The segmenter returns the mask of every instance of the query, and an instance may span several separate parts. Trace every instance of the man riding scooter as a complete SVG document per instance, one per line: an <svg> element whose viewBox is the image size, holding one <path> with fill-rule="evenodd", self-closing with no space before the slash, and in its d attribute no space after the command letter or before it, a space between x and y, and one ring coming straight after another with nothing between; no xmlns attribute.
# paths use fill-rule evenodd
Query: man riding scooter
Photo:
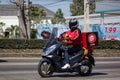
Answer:
<svg viewBox="0 0 120 80"><path fill-rule="evenodd" d="M71 45L72 46L68 48L68 53L71 54L76 53L82 49L82 41L81 30L78 28L79 24L77 19L75 18L71 19L70 18L69 24L69 28L71 29L67 31L62 34L61 35L58 39L59 40L65 39L64 40L64 41L67 45ZM70 68L69 59L69 55L68 54L64 54L65 56L65 65L61 68L64 69ZM60 48L59 54L62 54L63 50L61 49ZM85 53L81 53L81 58L84 54Z"/></svg>
<svg viewBox="0 0 120 80"><path fill-rule="evenodd" d="M92 52L91 47L93 47L97 46L98 42L97 32L85 32L81 33L81 32L78 28L78 23L77 19L71 19L69 22L69 26L70 30L67 31L62 34L61 35L58 39L57 37L58 33L58 28L56 27L52 29L52 33L51 33L50 37L46 43L41 54L42 55L42 59L40 59L38 66L38 72L41 77L49 77L55 72L76 72L80 74L82 76L87 76L91 74L92 70L92 66L96 64L94 64L95 61L93 55L92 57ZM64 56L59 55L59 51L62 54L63 51ZM64 45L64 41L66 43L67 45ZM71 46L66 46L69 45Z"/></svg>

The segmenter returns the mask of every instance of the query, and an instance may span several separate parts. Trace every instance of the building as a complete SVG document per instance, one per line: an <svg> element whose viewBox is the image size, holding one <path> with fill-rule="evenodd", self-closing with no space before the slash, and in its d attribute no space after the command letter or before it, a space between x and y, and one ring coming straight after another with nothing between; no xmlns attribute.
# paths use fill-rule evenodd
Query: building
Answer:
<svg viewBox="0 0 120 80"><path fill-rule="evenodd" d="M102 17L100 13L96 14L90 14L89 17L89 24L100 24L98 25L107 24L120 24L120 15L112 14L104 14L104 18ZM76 16L66 17L66 21L68 22L71 18L77 18L80 24L80 25L84 25L84 15L79 15L81 16Z"/></svg>
<svg viewBox="0 0 120 80"><path fill-rule="evenodd" d="M0 4L0 22L6 23L5 24L4 29L4 31L6 27L10 27L12 25L18 25L19 24L18 21L17 9L16 5L8 4ZM33 4L33 6L38 7L39 7L45 10L46 14L46 19L44 20L42 20L44 24L46 21L47 20L48 23L51 23L50 18L53 17L54 13L55 12L53 12L38 4Z"/></svg>

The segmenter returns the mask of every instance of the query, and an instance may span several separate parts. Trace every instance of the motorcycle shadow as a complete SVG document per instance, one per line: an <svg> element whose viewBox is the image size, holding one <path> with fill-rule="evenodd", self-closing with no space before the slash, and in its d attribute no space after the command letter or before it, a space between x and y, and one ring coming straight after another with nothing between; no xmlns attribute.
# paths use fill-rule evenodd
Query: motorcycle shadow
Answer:
<svg viewBox="0 0 120 80"><path fill-rule="evenodd" d="M80 75L76 73L60 73L52 75L52 77L80 77Z"/></svg>
<svg viewBox="0 0 120 80"><path fill-rule="evenodd" d="M52 75L52 77L67 77L65 78L70 77L87 77L94 76L103 75L107 75L109 73L105 73L95 72L96 73L92 73L88 76L82 76L77 73L60 73Z"/></svg>
<svg viewBox="0 0 120 80"><path fill-rule="evenodd" d="M9 62L6 60L1 60L0 58L0 63L3 62Z"/></svg>
<svg viewBox="0 0 120 80"><path fill-rule="evenodd" d="M92 72L90 76L102 75L108 75L108 73L104 73L98 72L94 72L93 74Z"/></svg>

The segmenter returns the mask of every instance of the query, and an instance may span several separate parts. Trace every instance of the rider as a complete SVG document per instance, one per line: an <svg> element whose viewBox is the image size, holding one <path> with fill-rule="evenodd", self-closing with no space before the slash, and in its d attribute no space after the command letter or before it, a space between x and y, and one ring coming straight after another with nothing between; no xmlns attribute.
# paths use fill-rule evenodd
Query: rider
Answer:
<svg viewBox="0 0 120 80"><path fill-rule="evenodd" d="M68 48L68 53L71 54L76 53L81 50L82 46L82 41L81 30L78 28L79 24L77 19L75 18L71 19L70 18L69 24L69 28L71 29L67 31L62 34L58 39L64 38L65 39L65 43L69 45L73 45L72 46ZM70 67L68 55L65 54L65 65L61 68L64 69L69 68ZM60 49L60 54L62 52ZM82 52L81 55L83 55Z"/></svg>

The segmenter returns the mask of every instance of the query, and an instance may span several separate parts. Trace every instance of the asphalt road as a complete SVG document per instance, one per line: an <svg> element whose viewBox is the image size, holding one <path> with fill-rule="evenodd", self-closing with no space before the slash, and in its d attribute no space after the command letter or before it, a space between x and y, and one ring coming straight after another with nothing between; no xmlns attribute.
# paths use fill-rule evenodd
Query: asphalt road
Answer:
<svg viewBox="0 0 120 80"><path fill-rule="evenodd" d="M86 77L79 76L78 74L74 73L54 73L52 77L46 78L41 78L38 73L37 71L37 67L39 60L39 58L19 58L13 57L15 58L0 57L0 80L120 80L120 57L104 57L106 58L102 57L95 57L96 62L96 66L94 68L93 66L93 71L91 75Z"/></svg>

